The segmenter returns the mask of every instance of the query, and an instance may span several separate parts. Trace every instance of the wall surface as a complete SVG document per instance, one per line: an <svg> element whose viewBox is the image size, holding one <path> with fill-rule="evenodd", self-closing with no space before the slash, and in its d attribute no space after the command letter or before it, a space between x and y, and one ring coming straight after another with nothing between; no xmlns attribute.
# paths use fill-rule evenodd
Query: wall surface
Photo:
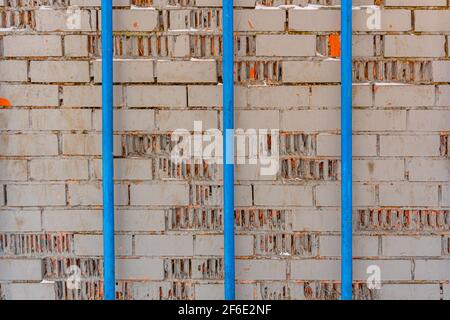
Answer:
<svg viewBox="0 0 450 320"><path fill-rule="evenodd" d="M101 84L100 0L0 0L0 96L12 104L0 110L0 298L102 299ZM223 297L222 166L202 160L196 164L176 164L170 156L176 143L170 140L173 129L193 130L194 120L201 121L203 130L221 127L221 0L114 0L115 99L115 140L117 297L121 299L210 299ZM235 0L235 39L236 127L246 129L280 129L277 141L264 134L260 144L269 149L279 147L279 167L275 175L260 175L260 165L236 165L236 255L237 297L248 299L338 299L340 292L340 159L340 123L339 0ZM450 299L450 176L449 167L450 103L450 4L448 0L354 0L354 6L376 5L367 11L365 6L354 9L354 114L354 299ZM382 289L367 289L370 266L380 267Z"/></svg>

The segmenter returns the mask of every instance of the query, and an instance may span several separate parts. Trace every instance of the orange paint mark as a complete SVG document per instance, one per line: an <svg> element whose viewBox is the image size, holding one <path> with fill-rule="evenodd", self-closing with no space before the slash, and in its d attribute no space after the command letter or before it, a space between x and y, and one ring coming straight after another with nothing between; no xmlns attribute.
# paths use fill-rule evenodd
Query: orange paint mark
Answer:
<svg viewBox="0 0 450 320"><path fill-rule="evenodd" d="M255 69L254 67L251 67L249 73L249 78L251 79L255 79L256 74Z"/></svg>
<svg viewBox="0 0 450 320"><path fill-rule="evenodd" d="M9 100L5 98L0 97L0 107L11 107L11 104Z"/></svg>
<svg viewBox="0 0 450 320"><path fill-rule="evenodd" d="M330 57L340 57L340 36L336 34L331 34L328 39L329 45L329 52Z"/></svg>

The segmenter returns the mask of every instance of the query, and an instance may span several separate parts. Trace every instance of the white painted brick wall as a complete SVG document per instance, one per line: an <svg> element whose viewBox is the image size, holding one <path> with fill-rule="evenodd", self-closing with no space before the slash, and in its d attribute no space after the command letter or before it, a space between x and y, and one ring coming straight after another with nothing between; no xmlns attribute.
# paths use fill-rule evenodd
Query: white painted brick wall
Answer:
<svg viewBox="0 0 450 320"><path fill-rule="evenodd" d="M170 140L173 129L194 130L194 121L202 121L202 130L222 127L223 62L221 1L156 1L145 7L134 0L114 0L114 166L117 296L126 299L223 299L223 168L219 163L175 164L170 157L176 142ZM340 18L339 1L318 5L318 1L292 1L293 6L284 6L286 1L271 1L238 0L235 5L235 126L246 129L280 129L279 141L268 138L260 143L272 147L272 156L279 156L278 173L261 177L262 164L240 164L235 166L236 286L238 299L332 299L339 298L341 206L340 111ZM15 11L27 10L31 19L3 19L5 30L0 38L0 98L4 105L0 111L0 243L3 254L0 258L0 296L9 299L102 299L97 282L102 280L102 213L101 26L101 4L99 0L71 0L67 4L80 7L80 26L67 25L68 10L56 4L29 8L18 2ZM450 208L449 133L450 80L448 2L444 0L385 0L382 4L380 29L370 29L366 7L376 5L373 0L355 0L353 14L353 223L355 299L449 299L448 213ZM79 296L73 295L54 266L69 266L79 260L85 276ZM381 267L383 288L375 292L364 287L369 265Z"/></svg>

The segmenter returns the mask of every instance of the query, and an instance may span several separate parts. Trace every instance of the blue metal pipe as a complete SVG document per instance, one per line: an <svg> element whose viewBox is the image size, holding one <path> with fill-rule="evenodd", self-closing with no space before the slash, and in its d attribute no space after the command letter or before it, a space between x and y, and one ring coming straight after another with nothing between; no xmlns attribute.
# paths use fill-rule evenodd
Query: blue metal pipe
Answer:
<svg viewBox="0 0 450 320"><path fill-rule="evenodd" d="M223 195L224 205L224 213L223 217L224 225L224 264L225 300L235 300L235 264L234 231L234 79L233 75L234 63L233 24L233 0L222 0L223 8L222 12L223 18L223 59L222 63L223 85L223 153L224 191Z"/></svg>
<svg viewBox="0 0 450 320"><path fill-rule="evenodd" d="M341 280L342 300L352 300L352 0L343 0L341 3L341 45L342 49L341 56L341 161L342 165L341 182L341 275Z"/></svg>
<svg viewBox="0 0 450 320"><path fill-rule="evenodd" d="M115 300L115 260L114 237L114 195L113 172L113 51L112 43L113 39L112 30L112 0L101 0L101 16L102 30L101 34L102 48L102 165L103 187L103 231L104 253L104 300Z"/></svg>

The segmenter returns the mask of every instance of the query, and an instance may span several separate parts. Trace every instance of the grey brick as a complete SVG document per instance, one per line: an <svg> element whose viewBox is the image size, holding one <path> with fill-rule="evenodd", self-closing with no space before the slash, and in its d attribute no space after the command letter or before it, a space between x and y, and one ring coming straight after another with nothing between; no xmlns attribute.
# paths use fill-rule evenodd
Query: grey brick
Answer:
<svg viewBox="0 0 450 320"><path fill-rule="evenodd" d="M163 206L172 205L187 205L189 202L189 189L187 184L163 183L165 184L135 185L131 185L131 203L134 205L159 205Z"/></svg>
<svg viewBox="0 0 450 320"><path fill-rule="evenodd" d="M194 253L197 257L197 255L224 255L224 240L223 235L196 235L194 245ZM249 235L235 235L235 252L236 256L250 256L254 254L253 245L253 236Z"/></svg>
<svg viewBox="0 0 450 320"><path fill-rule="evenodd" d="M441 256L441 236L418 236L414 237L408 236L382 236L382 250L383 256Z"/></svg>
<svg viewBox="0 0 450 320"><path fill-rule="evenodd" d="M147 258L130 258L126 259L116 259L116 276L118 280L160 280L164 279L163 259Z"/></svg>
<svg viewBox="0 0 450 320"><path fill-rule="evenodd" d="M81 256L103 256L103 235L97 235L75 234L74 237L74 246L75 254ZM121 256L128 255L132 255L132 235L116 235L114 244L115 248L115 254Z"/></svg>
<svg viewBox="0 0 450 320"><path fill-rule="evenodd" d="M41 212L38 210L19 210L15 211L9 210L2 210L0 213L0 232L24 232L41 231Z"/></svg>
<svg viewBox="0 0 450 320"><path fill-rule="evenodd" d="M101 231L103 226L102 221L102 210L69 210L44 210L42 216L43 229L47 231L56 231L60 232L65 231L80 231L84 232Z"/></svg>
<svg viewBox="0 0 450 320"><path fill-rule="evenodd" d="M8 205L13 206L50 206L65 205L66 201L64 184L30 184L26 185L7 185L7 197Z"/></svg>
<svg viewBox="0 0 450 320"><path fill-rule="evenodd" d="M136 254L144 256L193 256L193 237L186 235L135 235L136 250Z"/></svg>
<svg viewBox="0 0 450 320"><path fill-rule="evenodd" d="M237 259L235 263L236 269L236 280L286 280L286 262L279 260L265 260L261 259L255 260L243 260Z"/></svg>
<svg viewBox="0 0 450 320"><path fill-rule="evenodd" d="M5 289L6 293L5 295L7 300L56 300L56 290L55 283L51 282L49 283L11 283L7 284Z"/></svg>
<svg viewBox="0 0 450 320"><path fill-rule="evenodd" d="M0 280L13 281L19 280L38 281L42 280L43 274L43 270L42 261L39 259L0 259Z"/></svg>

